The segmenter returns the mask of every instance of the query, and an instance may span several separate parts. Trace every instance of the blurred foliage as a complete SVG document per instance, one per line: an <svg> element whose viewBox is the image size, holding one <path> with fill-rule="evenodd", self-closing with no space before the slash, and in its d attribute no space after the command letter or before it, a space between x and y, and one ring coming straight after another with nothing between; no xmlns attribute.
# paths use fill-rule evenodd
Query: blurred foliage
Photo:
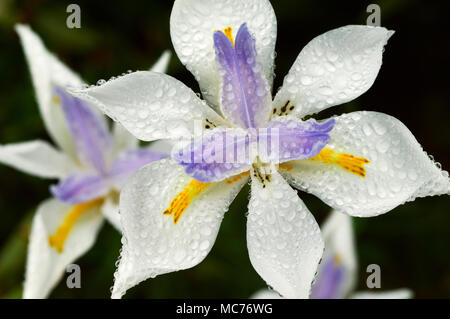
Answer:
<svg viewBox="0 0 450 319"><path fill-rule="evenodd" d="M113 1L77 1L82 11L82 29L66 29L66 6L73 1L54 1L32 0L22 1L0 0L0 68L1 72L0 107L0 144L48 137L39 116L28 69L13 25L18 22L30 24L42 37L48 48L91 83L132 70L147 69L166 48L172 49L169 30L169 19L172 2L167 0ZM321 117L362 109L384 112L396 117L406 124L427 151L448 170L450 166L448 63L448 2L402 1L376 1L381 7L382 25L397 31L387 45L382 68L376 82L368 92L353 102L322 112ZM366 273L367 264L376 263L382 267L382 289L410 287L418 298L450 298L450 256L448 252L450 216L450 197L432 197L405 204L382 216L366 219L355 219L360 269L359 289L365 289ZM232 205L224 220L212 253L200 265L189 270L165 275L149 280L130 290L126 297L157 298L180 297L233 297L244 298L265 285L250 265L245 242L246 207L248 200L247 186ZM28 176L5 166L0 166L0 298L16 298L21 296L24 267L30 218L38 204L49 196L48 187L51 182ZM278 30L275 89L279 85L303 46L314 37L333 28L349 24L365 24L367 1L352 2L314 0L273 0L273 4L278 20ZM103 228L93 249L77 261L82 270L82 289L67 289L63 281L50 296L60 298L108 298L120 246L120 236L110 225ZM198 92L198 85L174 55L168 72ZM311 195L299 193L319 222L326 217L330 208Z"/></svg>

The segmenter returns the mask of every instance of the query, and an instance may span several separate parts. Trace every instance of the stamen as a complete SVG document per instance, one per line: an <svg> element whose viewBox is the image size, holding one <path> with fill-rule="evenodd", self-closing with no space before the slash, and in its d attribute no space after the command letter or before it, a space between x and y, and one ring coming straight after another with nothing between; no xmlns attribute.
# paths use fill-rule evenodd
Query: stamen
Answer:
<svg viewBox="0 0 450 319"><path fill-rule="evenodd" d="M253 176L259 180L263 186L264 189L266 187L266 183L271 181L271 170L269 164L262 162L258 155L252 165L253 169Z"/></svg>
<svg viewBox="0 0 450 319"><path fill-rule="evenodd" d="M334 150L328 148L324 148L319 154L314 157L308 160L314 161L318 161L322 162L326 164L333 164L337 165L346 170L352 173L361 177L366 177L366 169L362 166L371 162L365 158L359 157L354 156L350 154L342 153L335 152Z"/></svg>
<svg viewBox="0 0 450 319"><path fill-rule="evenodd" d="M295 106L291 104L291 101L289 100L280 108L276 108L278 107L273 108L272 112L272 116L276 114L280 116L287 115L291 113L294 110Z"/></svg>
<svg viewBox="0 0 450 319"><path fill-rule="evenodd" d="M227 36L230 41L231 43L232 41L233 46L235 45L234 40L232 33L232 28L230 27L228 27L224 29L224 34Z"/></svg>
<svg viewBox="0 0 450 319"><path fill-rule="evenodd" d="M172 215L173 217L174 224L176 224L193 199L197 196L212 183L203 183L196 180L192 180L186 187L186 188L175 197L170 204L168 209L163 212L164 215Z"/></svg>
<svg viewBox="0 0 450 319"><path fill-rule="evenodd" d="M95 206L99 205L103 202L104 198L98 198L91 201L75 205L71 210L66 216L63 221L54 234L48 237L48 241L50 246L56 249L59 253L63 252L65 242L68 236L81 215L91 208Z"/></svg>

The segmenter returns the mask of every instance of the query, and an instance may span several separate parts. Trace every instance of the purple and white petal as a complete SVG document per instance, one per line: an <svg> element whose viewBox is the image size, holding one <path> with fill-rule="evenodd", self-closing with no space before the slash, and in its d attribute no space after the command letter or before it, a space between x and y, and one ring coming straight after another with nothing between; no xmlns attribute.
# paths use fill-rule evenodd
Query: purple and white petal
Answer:
<svg viewBox="0 0 450 319"><path fill-rule="evenodd" d="M14 27L20 38L30 71L33 84L35 90L41 116L49 134L55 142L63 151L72 156L75 152L67 125L64 120L64 116L62 110L55 102L53 98L54 92L53 90L55 85L63 87L67 85L81 86L83 83L79 76L72 71L47 50L44 44L37 34L27 25L18 24Z"/></svg>
<svg viewBox="0 0 450 319"><path fill-rule="evenodd" d="M341 299L341 294L340 294L343 283L347 280L346 276L345 269L339 262L337 257L330 255L325 258L321 266L321 270L318 275L313 287L310 298L313 299Z"/></svg>
<svg viewBox="0 0 450 319"><path fill-rule="evenodd" d="M100 173L106 173L108 164L107 162L108 154L112 151L113 143L105 123L101 118L92 111L87 103L66 93L63 89L56 87L55 90L60 99L61 103L71 134L79 159L85 164L93 168Z"/></svg>
<svg viewBox="0 0 450 319"><path fill-rule="evenodd" d="M51 192L54 197L67 204L74 204L86 202L103 196L107 194L110 188L108 181L102 175L85 175L81 174L72 175L62 180L56 185L51 186Z"/></svg>
<svg viewBox="0 0 450 319"><path fill-rule="evenodd" d="M293 160L301 160L311 158L317 155L326 145L330 139L329 134L334 125L334 119L319 123L312 119L307 121L303 121L287 116L278 121L271 121L266 129L258 129L258 136L259 156L263 162L280 163Z"/></svg>
<svg viewBox="0 0 450 319"><path fill-rule="evenodd" d="M271 109L271 97L270 90L266 82L261 63L259 62L256 50L254 37L250 34L245 22L238 30L236 38L235 46L230 40L221 30L214 33L214 45L218 64L220 69L221 85L220 96L222 114L233 124L244 128L253 128L263 126L267 121L270 115Z"/></svg>
<svg viewBox="0 0 450 319"><path fill-rule="evenodd" d="M198 137L188 144L174 147L172 154L172 158L178 163L184 166L186 174L201 182L216 182L249 170L253 159L251 145L252 143L252 136L245 131L240 129L217 129ZM257 152L253 152L255 157ZM253 137L255 141L257 137Z"/></svg>
<svg viewBox="0 0 450 319"><path fill-rule="evenodd" d="M357 282L357 260L354 233L351 216L333 210L327 219L321 226L322 233L325 241L325 251L324 256L330 258L335 257L338 265L345 271L345 280L342 281L336 298L348 298L349 294L353 291ZM319 273L318 277L320 277L323 266L323 262L319 267Z"/></svg>
<svg viewBox="0 0 450 319"><path fill-rule="evenodd" d="M290 183L297 188L314 194L335 209L353 216L368 217L385 213L402 204L420 197L445 194L450 194L450 180L447 172L443 171L424 151L410 131L398 120L386 114L374 112L355 112L335 117L336 125L330 133L330 141L327 147L339 153L345 153L365 158L371 162L364 165L366 171L365 178L349 172L336 165L323 163L319 161L291 161L293 169L288 172L282 172Z"/></svg>
<svg viewBox="0 0 450 319"><path fill-rule="evenodd" d="M111 179L115 187L119 189L123 186L127 179L136 171L140 168L154 161L156 161L169 156L169 154L154 151L150 149L146 148L139 148L141 149L129 150L125 151L116 158L112 165L108 175Z"/></svg>
<svg viewBox="0 0 450 319"><path fill-rule="evenodd" d="M174 4L170 20L170 33L175 50L180 60L195 77L199 83L203 97L219 111L219 104L220 79L215 67L215 57L213 41L213 33L217 30L223 30L228 27L232 27L236 32L243 23L247 23L249 29L256 39L256 50L260 59L267 82L271 86L273 74L273 65L276 36L276 19L273 9L269 0L186 0L177 0Z"/></svg>
<svg viewBox="0 0 450 319"><path fill-rule="evenodd" d="M193 180L184 173L183 167L169 159L163 159L145 166L136 172L130 179L121 192L120 203L121 220L124 237L120 260L116 273L112 294L112 298L119 298L130 288L148 278L153 278L159 275L193 267L198 264L207 256L215 241L223 217L229 206L248 179L244 178L231 184L224 182L210 185L192 200L177 223L175 225L172 216L162 214L173 200Z"/></svg>

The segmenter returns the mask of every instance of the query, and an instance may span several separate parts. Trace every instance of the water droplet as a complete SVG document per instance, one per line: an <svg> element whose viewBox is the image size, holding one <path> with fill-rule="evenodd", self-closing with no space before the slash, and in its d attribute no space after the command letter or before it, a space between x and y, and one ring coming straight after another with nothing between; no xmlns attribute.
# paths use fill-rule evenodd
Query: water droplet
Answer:
<svg viewBox="0 0 450 319"><path fill-rule="evenodd" d="M312 82L312 78L308 76L302 76L300 79L300 80L303 85L310 85Z"/></svg>

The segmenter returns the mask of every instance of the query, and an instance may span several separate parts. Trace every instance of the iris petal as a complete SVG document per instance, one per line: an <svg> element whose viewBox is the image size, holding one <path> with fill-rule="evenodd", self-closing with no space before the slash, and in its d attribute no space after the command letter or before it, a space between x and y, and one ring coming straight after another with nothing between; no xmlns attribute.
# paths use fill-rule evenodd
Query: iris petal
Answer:
<svg viewBox="0 0 450 319"><path fill-rule="evenodd" d="M105 123L92 111L87 103L69 95L62 89L56 86L55 91L62 107L74 143L80 160L85 164L92 167L101 173L106 173L107 166L106 157L107 152L111 150L113 143Z"/></svg>
<svg viewBox="0 0 450 319"><path fill-rule="evenodd" d="M240 27L235 40L235 47L231 39L221 31L214 32L214 44L217 61L220 66L221 76L221 102L222 112L229 121L238 126L246 128L255 127L259 127L266 122L270 114L271 102L271 94L264 75L262 65L258 62L258 58L255 46L255 40L244 23Z"/></svg>

